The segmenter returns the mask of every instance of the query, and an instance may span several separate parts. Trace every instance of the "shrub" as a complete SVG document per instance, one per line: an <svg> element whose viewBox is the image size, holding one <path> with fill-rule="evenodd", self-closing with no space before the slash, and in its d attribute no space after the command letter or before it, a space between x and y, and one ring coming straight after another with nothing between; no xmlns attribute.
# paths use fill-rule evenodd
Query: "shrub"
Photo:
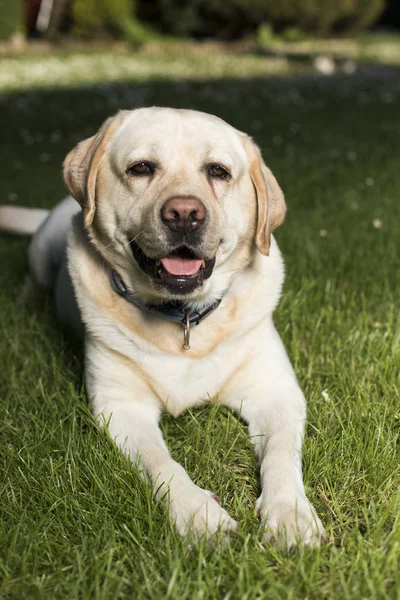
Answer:
<svg viewBox="0 0 400 600"><path fill-rule="evenodd" d="M294 27L299 32L306 32L321 35L327 35L337 30L355 29L364 28L375 22L384 8L385 0L139 0L139 12L145 19L149 19L164 31L179 36L231 38L241 37L250 32L254 32L262 23L267 22L276 30L280 32L289 28L289 37L295 38Z"/></svg>
<svg viewBox="0 0 400 600"><path fill-rule="evenodd" d="M158 16L161 26L163 30L178 36L213 37L228 38L235 37L235 33L236 23L239 18L239 12L232 0L157 0Z"/></svg>
<svg viewBox="0 0 400 600"><path fill-rule="evenodd" d="M136 19L135 14L136 4L134 0L73 0L72 9L72 13L74 24L74 33L79 36L86 37L123 37L129 41L134 42L142 42L147 40L151 35L150 31Z"/></svg>
<svg viewBox="0 0 400 600"><path fill-rule="evenodd" d="M304 33L299 27L295 26L289 26L282 31L281 34L282 39L286 41L287 42L296 42L303 41L306 37Z"/></svg>
<svg viewBox="0 0 400 600"><path fill-rule="evenodd" d="M256 41L261 46L267 46L277 42L277 38L274 32L270 23L262 23L257 30Z"/></svg>
<svg viewBox="0 0 400 600"><path fill-rule="evenodd" d="M9 2L9 0L0 0L0 40L7 40L15 33L22 30L23 25L22 20L22 7L20 1Z"/></svg>
<svg viewBox="0 0 400 600"><path fill-rule="evenodd" d="M364 28L375 22L384 7L385 0L73 0L74 29L76 34L87 37L100 36L122 36L133 41L144 41L153 35L144 23L149 23L163 33L183 37L216 37L222 39L232 39L255 33L262 23L267 23L272 32L276 31L293 40L301 38L302 32L320 35L327 35L339 30L356 29Z"/></svg>
<svg viewBox="0 0 400 600"><path fill-rule="evenodd" d="M384 8L385 0L278 0L265 0L265 7L271 20L278 26L295 25L303 30L321 35L328 35L338 29L343 30L364 28L375 22Z"/></svg>

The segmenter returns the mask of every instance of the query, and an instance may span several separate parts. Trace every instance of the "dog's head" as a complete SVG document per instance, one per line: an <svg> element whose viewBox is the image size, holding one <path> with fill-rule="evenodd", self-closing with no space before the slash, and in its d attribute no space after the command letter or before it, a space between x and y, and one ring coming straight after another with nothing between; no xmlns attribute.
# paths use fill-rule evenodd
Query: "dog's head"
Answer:
<svg viewBox="0 0 400 600"><path fill-rule="evenodd" d="M96 135L80 143L66 158L64 168L65 181L71 193L82 206L84 225L97 249L133 290L146 302L162 302L175 299L197 302L211 301L222 296L235 272L247 265L256 250L268 255L271 232L284 220L285 206L283 194L276 180L264 163L259 150L252 140L217 117L195 111L153 107L121 112L106 121Z"/></svg>

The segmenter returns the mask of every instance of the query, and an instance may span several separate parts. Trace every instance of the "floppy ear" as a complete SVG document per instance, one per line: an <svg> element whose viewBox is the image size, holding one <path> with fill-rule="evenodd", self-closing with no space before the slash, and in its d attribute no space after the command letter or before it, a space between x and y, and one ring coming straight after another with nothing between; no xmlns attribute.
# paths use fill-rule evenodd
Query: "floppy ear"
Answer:
<svg viewBox="0 0 400 600"><path fill-rule="evenodd" d="M270 246L270 233L284 221L286 210L286 206L283 193L276 179L270 170L265 164L263 160L259 149L250 137L246 137L244 143L245 148L250 162L250 176L256 192L257 202L257 217L255 242L258 249L263 255L268 255Z"/></svg>
<svg viewBox="0 0 400 600"><path fill-rule="evenodd" d="M108 118L100 128L97 134L79 143L67 156L64 162L64 179L71 194L82 206L84 219L84 228L89 227L92 223L96 208L96 181L99 168L105 153L107 144L113 134L122 122L123 118L125 117L126 111L120 111L116 116Z"/></svg>

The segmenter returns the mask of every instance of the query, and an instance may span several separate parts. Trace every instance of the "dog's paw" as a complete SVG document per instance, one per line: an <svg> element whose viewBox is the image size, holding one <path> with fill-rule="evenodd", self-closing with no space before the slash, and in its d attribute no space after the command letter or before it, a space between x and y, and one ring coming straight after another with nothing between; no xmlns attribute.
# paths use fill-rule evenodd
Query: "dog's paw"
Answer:
<svg viewBox="0 0 400 600"><path fill-rule="evenodd" d="M291 500L287 498L275 499L266 501L261 494L256 503L256 514L260 516L262 525L264 529L264 541L273 545L277 544L280 548L285 549L300 546L317 547L324 543L326 539L326 533L322 524L313 507L306 497L301 495L296 497Z"/></svg>
<svg viewBox="0 0 400 600"><path fill-rule="evenodd" d="M218 531L222 536L229 536L234 534L237 528L237 523L229 515L226 510L222 508L220 499L210 491L202 489L192 484L189 489L179 495L170 493L169 500L169 506L171 517L176 526L178 533L182 536L186 537L192 542L202 538L211 541Z"/></svg>

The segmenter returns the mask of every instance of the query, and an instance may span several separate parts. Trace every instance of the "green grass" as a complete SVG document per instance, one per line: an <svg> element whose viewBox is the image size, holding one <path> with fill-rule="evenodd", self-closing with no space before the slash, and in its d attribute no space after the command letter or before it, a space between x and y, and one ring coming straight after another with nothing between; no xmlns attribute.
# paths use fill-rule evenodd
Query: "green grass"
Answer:
<svg viewBox="0 0 400 600"><path fill-rule="evenodd" d="M323 39L321 38L311 38L293 42L277 37L271 39L264 44L260 41L261 45L274 50L278 53L287 52L293 55L309 54L312 55L334 55L351 57L361 63L395 65L400 65L400 36L396 33L373 31L366 31L357 35Z"/></svg>
<svg viewBox="0 0 400 600"><path fill-rule="evenodd" d="M73 53L56 49L41 56L28 54L7 56L1 59L0 90L10 90L56 86L63 87L81 83L117 82L124 79L133 79L136 83L162 79L180 81L198 79L210 80L228 76L233 73L240 78L270 75L274 73L286 73L294 69L286 58L261 56L247 52L237 52L231 51L217 54L183 42L181 44L158 44L143 49L143 53L133 52L127 48L121 47L118 53L105 50L94 52L88 50Z"/></svg>
<svg viewBox="0 0 400 600"><path fill-rule="evenodd" d="M304 474L307 491L329 532L329 543L320 550L284 553L263 545L252 507L259 492L256 462L243 424L225 409L210 406L184 414L180 419L163 418L163 429L173 456L182 463L198 485L215 490L239 525L239 533L227 547L217 543L211 551L201 544L191 552L170 526L162 506L153 502L149 487L92 420L82 385L83 350L58 324L50 299L25 284L27 240L9 238L0 239L0 370L1 410L0 557L0 598L93 599L148 598L193 599L394 599L400 597L399 445L400 333L399 301L400 175L397 151L400 132L400 82L398 71L326 79L313 77L291 79L236 76L222 80L197 81L193 71L190 81L138 80L73 89L11 92L1 98L0 201L50 207L64 194L60 165L65 154L78 140L93 133L103 118L120 108L156 104L196 108L216 114L255 136L286 194L289 209L286 222L276 234L286 259L287 273L284 295L275 320L309 401L307 435L304 446Z"/></svg>

